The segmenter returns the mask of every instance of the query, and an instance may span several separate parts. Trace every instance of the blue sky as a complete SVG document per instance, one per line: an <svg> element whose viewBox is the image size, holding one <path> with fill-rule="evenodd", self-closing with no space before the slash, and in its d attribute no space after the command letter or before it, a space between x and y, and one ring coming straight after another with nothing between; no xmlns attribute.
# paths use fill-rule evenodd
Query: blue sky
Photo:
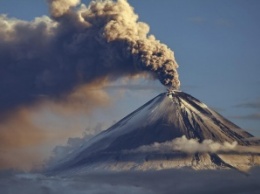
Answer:
<svg viewBox="0 0 260 194"><path fill-rule="evenodd" d="M260 57L259 53L260 49L260 27L259 23L260 15L259 11L260 5L259 1L224 0L216 1L197 0L171 1L157 1L129 1L139 15L141 20L146 22L150 25L152 33L160 40L174 50L176 59L179 64L179 70L181 85L181 89L193 95L218 111L232 121L256 135L260 136L259 119L260 78L259 74L260 70ZM239 108L236 106L250 102L255 102L258 107L252 108L245 106ZM258 114L258 117L250 117L250 115Z"/></svg>
<svg viewBox="0 0 260 194"><path fill-rule="evenodd" d="M161 42L166 44L175 52L175 56L179 66L179 70L181 85L181 89L197 98L220 113L239 126L256 136L260 136L260 91L259 87L260 83L260 37L259 39L260 29L259 21L260 19L260 0L166 0L162 1L156 0L129 0L128 2L134 7L135 11L139 16L140 20L150 25L151 34L154 34ZM32 119L36 124L45 126L53 133L54 127L59 134L64 128L69 136L79 136L85 128L93 127L98 123L102 121L106 126L128 114L161 92L165 91L164 87L157 81L143 80L131 81L124 83L138 85L140 89L125 89L121 91L109 88L107 89L111 96L116 95L121 97L108 106L94 111L92 115L77 114L73 116L68 116L60 115L47 108L37 111ZM43 15L48 15L48 10L46 2L42 0L28 0L24 1L16 0L0 0L0 13L23 20L32 20ZM71 132L71 126L78 126L73 129ZM91 1L81 1L87 4Z"/></svg>

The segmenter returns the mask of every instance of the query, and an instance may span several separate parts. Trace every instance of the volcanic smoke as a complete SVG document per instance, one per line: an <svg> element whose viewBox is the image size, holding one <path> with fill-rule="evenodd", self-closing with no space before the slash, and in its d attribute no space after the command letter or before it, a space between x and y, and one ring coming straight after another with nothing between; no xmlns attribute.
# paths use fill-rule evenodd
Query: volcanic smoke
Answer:
<svg viewBox="0 0 260 194"><path fill-rule="evenodd" d="M44 130L28 122L31 109L35 108L47 102L70 106L71 109L79 106L74 104L75 96L85 96L78 101L84 101L87 107L83 107L89 112L95 107L108 104L106 93L100 97L92 97L96 92L91 88L99 88L121 77L129 78L147 75L155 79L159 79L161 83L169 88L178 89L180 85L178 78L177 67L173 51L159 41L149 33L149 27L146 23L140 22L132 7L128 4L127 0L118 0L92 1L89 6L81 4L80 0L47 0L51 16L36 17L33 21L25 21L9 17L5 15L0 15L0 139L3 148L11 154L10 147L14 147L10 138L16 141L15 148L23 147L23 143L27 138L28 146L33 146L26 131L36 132L38 142L47 138ZM0 168L10 164L10 159L2 155L5 164L0 164ZM13 159L14 166L19 166L21 162ZM30 166L33 159L23 161ZM17 126L26 126L26 130L21 127ZM13 130L9 129L11 125Z"/></svg>
<svg viewBox="0 0 260 194"><path fill-rule="evenodd" d="M83 85L98 86L124 76L129 77L140 75L148 74L155 78L159 79L162 84L170 88L178 89L180 85L178 78L177 69L178 66L175 60L173 51L156 39L155 36L149 34L149 26L145 23L138 21L138 17L126 0L122 0L114 1L110 0L102 1L94 1L87 7L78 0L48 0L51 17L44 16L36 19L30 22L9 18L5 15L0 15L0 88L1 92L0 97L0 113L4 114L7 111L13 110L22 105L30 105L41 100L43 96L50 99L54 98L60 100L67 96L77 88Z"/></svg>

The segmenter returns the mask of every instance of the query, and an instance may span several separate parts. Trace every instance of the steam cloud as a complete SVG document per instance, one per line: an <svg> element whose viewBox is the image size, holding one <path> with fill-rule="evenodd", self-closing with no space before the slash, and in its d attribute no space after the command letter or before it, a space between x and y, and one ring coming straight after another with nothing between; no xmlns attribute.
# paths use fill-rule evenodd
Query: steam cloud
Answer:
<svg viewBox="0 0 260 194"><path fill-rule="evenodd" d="M53 99L63 99L79 87L83 85L94 86L98 86L123 76L129 76L142 75L147 72L153 77L157 78L166 86L178 89L180 84L176 69L178 66L175 60L173 52L165 45L156 40L154 36L149 34L149 26L143 22L139 22L138 18L133 9L126 0L119 0L115 2L111 0L103 1L94 1L87 7L78 0L48 0L51 17L44 16L36 19L30 22L9 18L5 15L0 15L0 88L1 92L0 97L0 112L3 116L7 112L16 108L22 105L31 105L35 102L41 101L42 97Z"/></svg>
<svg viewBox="0 0 260 194"><path fill-rule="evenodd" d="M155 151L166 152L179 151L187 153L216 153L227 152L246 153L254 153L259 154L260 152L260 147L256 146L242 146L238 145L235 141L231 143L227 142L222 143L216 142L210 139L206 139L201 143L196 139L188 139L184 136L180 137L182 138L177 138L171 141L169 141L161 143L155 143L151 145L148 145L142 146L134 150L129 151L132 152L157 152Z"/></svg>

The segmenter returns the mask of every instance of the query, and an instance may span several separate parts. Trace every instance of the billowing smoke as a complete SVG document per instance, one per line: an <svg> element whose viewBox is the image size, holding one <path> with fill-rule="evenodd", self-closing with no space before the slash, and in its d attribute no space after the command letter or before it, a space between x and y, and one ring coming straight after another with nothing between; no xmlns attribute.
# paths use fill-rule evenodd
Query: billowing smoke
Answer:
<svg viewBox="0 0 260 194"><path fill-rule="evenodd" d="M198 139L187 139L186 136L182 136L182 137L174 139L174 140L161 143L155 143L151 145L148 145L142 146L134 150L126 151L127 152L135 153L136 152L145 152L143 153L150 152L164 152L168 153L176 151L179 151L191 154L194 153L220 153L224 152L247 153L252 153L259 154L260 152L260 147L258 146L242 146L238 145L235 141L231 143L227 142L219 143L221 142L214 142L214 141L210 139L206 139L202 142L200 143Z"/></svg>
<svg viewBox="0 0 260 194"><path fill-rule="evenodd" d="M79 87L83 85L94 86L99 86L123 76L129 77L138 75L149 74L153 77L158 79L166 86L178 89L180 83L176 69L178 66L175 60L173 52L165 45L156 40L154 36L149 34L149 26L143 22L139 22L138 18L133 9L126 0L122 0L114 1L110 0L104 1L94 1L87 7L83 4L79 5L79 0L48 0L51 17L44 16L36 19L30 22L9 18L5 15L0 15L0 111L2 114L14 109L22 105L30 105L41 100L43 96L52 100L63 99Z"/></svg>
<svg viewBox="0 0 260 194"><path fill-rule="evenodd" d="M51 15L54 17L60 17L70 10L71 7L74 7L80 3L80 0L48 0L48 1L50 8Z"/></svg>
<svg viewBox="0 0 260 194"><path fill-rule="evenodd" d="M30 118L21 115L29 109L46 103L58 105L63 110L64 104L70 108L83 107L89 111L98 106L102 106L109 103L109 98L105 95L93 97L93 89L102 87L108 83L122 77L130 78L148 75L153 78L158 78L166 87L178 88L180 84L176 70L178 66L175 60L173 52L165 45L159 42L154 36L149 34L149 25L138 21L138 17L126 0L119 0L93 1L88 7L77 0L47 0L50 12L50 17L44 16L36 18L32 21L25 21L9 17L5 15L0 15L0 136L2 153L9 149L8 157L1 153L2 160L5 164L0 164L0 168L12 163L9 155L13 153L9 148L12 143L8 137L12 137L22 140L15 143L16 148L23 146L24 138L28 142L40 140L46 142L46 135L36 126L29 122ZM36 138L27 136L25 131L34 131Z"/></svg>

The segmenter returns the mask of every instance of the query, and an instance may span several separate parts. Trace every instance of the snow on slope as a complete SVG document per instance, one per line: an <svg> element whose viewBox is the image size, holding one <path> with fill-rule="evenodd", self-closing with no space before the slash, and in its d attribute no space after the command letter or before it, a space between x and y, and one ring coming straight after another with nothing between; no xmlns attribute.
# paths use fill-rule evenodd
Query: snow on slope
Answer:
<svg viewBox="0 0 260 194"><path fill-rule="evenodd" d="M226 142L231 143L235 142L241 146L247 146L253 144L246 140L254 137L209 108L203 103L191 96L183 92L177 91L167 93L162 93L139 108L105 131L102 132L83 144L80 149L76 150L59 163L59 164L51 169L54 171L62 171L72 169L83 169L87 170L92 169L136 169L155 169L172 168L188 166L199 169L208 168L216 168L220 166L233 167L224 161L215 153L203 153L189 154L180 152L144 154L126 154L125 150L133 150L142 146L171 141L177 138L184 136L189 139L197 139L200 144L204 140L209 139L215 142L224 143ZM250 162L246 162L248 167L252 164ZM243 161L249 161L250 156ZM253 160L258 162L258 159Z"/></svg>

